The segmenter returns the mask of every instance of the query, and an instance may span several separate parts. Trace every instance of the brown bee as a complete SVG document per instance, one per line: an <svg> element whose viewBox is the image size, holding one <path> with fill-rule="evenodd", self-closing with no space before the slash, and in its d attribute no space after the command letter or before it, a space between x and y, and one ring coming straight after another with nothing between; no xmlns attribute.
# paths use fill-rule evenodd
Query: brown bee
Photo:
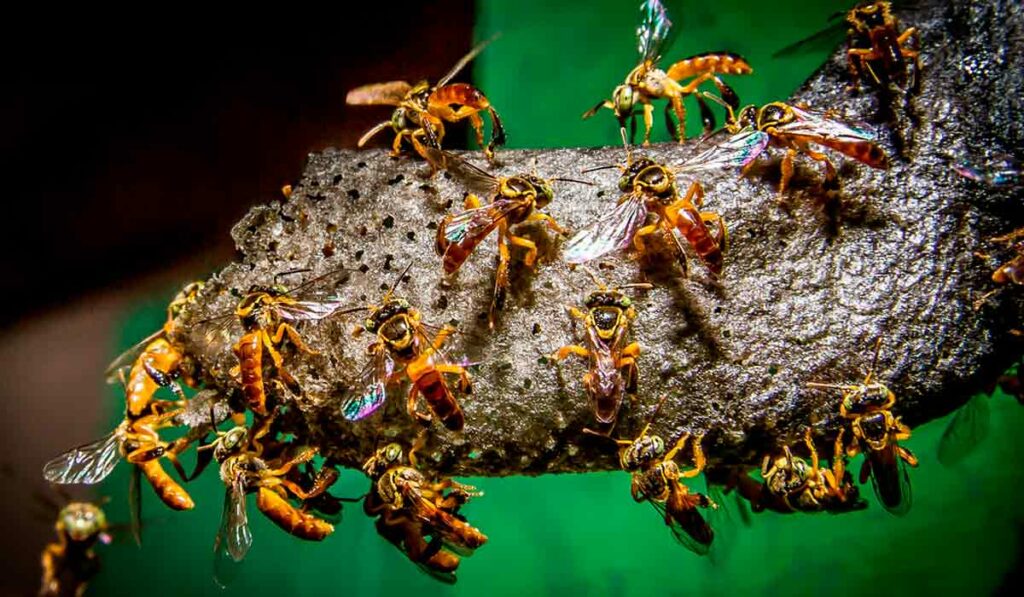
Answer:
<svg viewBox="0 0 1024 597"><path fill-rule="evenodd" d="M487 537L476 528L468 524L458 511L470 498L482 495L472 487L447 479L437 482L429 482L415 467L415 460L410 452L410 466L404 465L403 450L398 444L391 443L380 449L364 464L363 469L372 481L371 489L364 502L364 510L370 517L379 516L376 527L383 537L400 549L425 572L446 583L454 583L456 579L454 573L461 562L457 554L468 555L487 542Z"/></svg>
<svg viewBox="0 0 1024 597"><path fill-rule="evenodd" d="M715 534L699 511L697 507L717 509L717 505L703 494L690 492L680 479L697 477L707 464L701 447L702 434L692 437L692 452L695 468L682 473L674 459L685 447L687 441L691 439L690 433L684 433L670 450L665 451L665 443L659 435L648 435L650 420L635 440L614 440L619 446L619 457L621 468L632 475L631 494L636 502L648 502L657 510L677 541L691 551L700 555L708 554ZM664 403L663 396L652 416L652 421Z"/></svg>
<svg viewBox="0 0 1024 597"><path fill-rule="evenodd" d="M738 476L736 481L740 495L748 500L755 511L770 510L781 513L826 511L832 513L848 512L865 508L867 503L859 497L859 491L845 468L846 460L842 441L844 430L840 430L835 441L832 468L821 468L818 454L813 441L811 431L808 427L804 442L810 454L811 463L793 455L789 447L784 445L782 453L775 456L766 455L762 462L761 475L763 481L759 482L744 474Z"/></svg>
<svg viewBox="0 0 1024 597"><path fill-rule="evenodd" d="M814 111L780 102L772 102L759 108L752 105L735 112L738 106L709 94L705 95L726 107L728 114L725 130L732 135L728 140L691 158L676 168L676 172L697 172L725 167L742 167L744 174L770 145L787 150L781 164L782 174L779 186L780 201L786 191L794 171L794 159L797 154L802 154L822 163L825 169L825 189L832 189L838 187L838 174L829 156L812 149L811 145L820 145L834 150L876 169L887 169L887 155L876 142L876 136L864 128L840 122L827 113Z"/></svg>
<svg viewBox="0 0 1024 597"><path fill-rule="evenodd" d="M642 255L646 250L645 237L659 230L672 239L685 276L688 270L688 260L677 235L685 239L712 275L717 277L722 271L728 236L724 220L716 213L699 211L704 195L703 187L697 182L692 183L685 196L680 198L672 169L647 158L632 160L624 167L618 188L625 193L615 208L578 232L565 243L564 258L569 263L577 264L592 261L612 251L624 249L633 244ZM654 224L645 225L649 211L657 214L658 218Z"/></svg>
<svg viewBox="0 0 1024 597"><path fill-rule="evenodd" d="M465 211L444 217L437 230L436 250L443 258L443 266L446 274L454 274L470 256L478 244L494 231L498 231L499 258L492 301L489 313L489 326L494 329L497 312L503 308L509 283L510 246L520 247L526 251L523 261L527 267L533 268L539 251L533 241L515 234L510 230L519 224L531 222L541 222L560 235L566 231L549 215L540 211L550 203L554 196L550 181L570 179L544 179L534 174L520 174L509 177L495 177L452 154L428 148L427 153L435 167L446 169L458 178L472 191L487 195L491 201L482 207L479 196L470 192L465 198Z"/></svg>
<svg viewBox="0 0 1024 597"><path fill-rule="evenodd" d="M1024 240L1020 240L1024 235L1024 226L1001 236L991 238L990 242L1001 244L1013 255L995 268L991 276L992 281L1001 286L986 293L974 301L974 309L978 310L993 296L1002 291L1008 284L1019 285L1024 284ZM989 255L977 252L978 257L989 259Z"/></svg>
<svg viewBox="0 0 1024 597"><path fill-rule="evenodd" d="M171 425L174 418L180 414L181 409L165 413L145 415L134 420L127 418L112 432L103 438L87 444L70 449L45 464L43 470L44 478L53 484L96 484L102 481L111 473L118 462L122 459L134 465L129 495L133 532L137 541L141 542L140 527L141 513L140 476L144 476L164 504L175 510L188 510L194 508L194 502L186 490L165 471L159 461L161 457L169 459L183 479L186 475L177 458L178 454L188 446L187 442L178 441L171 443L161 440L158 431Z"/></svg>
<svg viewBox="0 0 1024 597"><path fill-rule="evenodd" d="M847 454L851 457L863 452L866 457L860 473L860 482L865 483L869 475L879 500L890 513L902 516L908 511L911 505L911 486L906 465L916 467L919 461L909 450L898 443L911 437L911 430L890 412L896 401L895 394L884 385L873 380L874 372L881 344L881 338L877 343L871 368L862 383L849 385L809 383L809 387L840 390L843 394L839 415L850 421L854 440L847 449Z"/></svg>
<svg viewBox="0 0 1024 597"><path fill-rule="evenodd" d="M412 85L404 81L395 81L365 85L349 91L346 98L347 105L381 105L396 106L391 119L380 123L369 130L357 143L360 148L376 134L389 127L396 133L392 146L392 156L399 156L403 139L407 139L420 156L429 161L427 148L440 149L445 132L444 122L457 122L467 118L475 131L477 141L490 161L494 158L494 148L505 143L505 132L499 116L484 94L467 83L448 83L491 42L493 38L476 46L433 86L425 81ZM487 110L492 123L492 135L489 143L484 145L483 120L478 113Z"/></svg>
<svg viewBox="0 0 1024 597"><path fill-rule="evenodd" d="M583 114L584 119L590 118L602 108L611 109L618 120L624 138L627 118L635 125L636 105L641 105L645 131L643 145L649 145L653 119L653 99L668 99L665 109L666 121L670 134L681 142L685 139L685 109L683 98L693 94L701 84L710 80L714 82L722 94L739 101L732 89L718 78L718 74L749 74L753 72L749 64L740 56L727 52L714 52L696 55L677 62L664 71L656 66L663 52L671 44L672 26L665 8L659 0L644 0L641 4L640 24L637 30L638 40L639 63L627 76L623 84L614 89L611 100L604 100ZM696 95L706 133L715 128L714 116L700 95ZM668 113L674 111L678 124L674 125ZM691 79L684 85L684 79Z"/></svg>
<svg viewBox="0 0 1024 597"><path fill-rule="evenodd" d="M588 295L584 303L586 311L570 306L569 313L572 318L583 322L586 330L586 346L568 345L561 347L548 358L558 362L572 354L589 360L589 369L583 378L584 386L594 410L598 428L604 434L609 434L615 425L624 395L635 399L638 381L638 369L635 361L641 349L637 342L629 342L628 337L630 326L637 314L632 300L620 291L627 288L651 289L651 284L631 284L610 288L591 270L585 268L598 286L598 290Z"/></svg>
<svg viewBox="0 0 1024 597"><path fill-rule="evenodd" d="M126 387L126 413L131 418L137 418L148 412L151 401L159 388L168 387L182 403L186 398L177 381L180 377L188 386L195 387L195 365L182 351L181 345L174 339L178 329L178 319L183 310L193 302L205 284L198 281L187 284L170 303L167 310L167 319L162 328L120 355L108 367L106 372L108 384L120 380Z"/></svg>
<svg viewBox="0 0 1024 597"><path fill-rule="evenodd" d="M321 541L334 531L333 525L291 504L289 496L304 500L312 499L326 491L328 483L317 483L309 492L287 477L297 465L310 461L317 453L317 448L305 448L290 456L288 444L277 444L279 454L268 456L261 441L270 431L274 417L272 413L253 431L239 425L226 432L218 432L218 440L200 449L211 449L215 460L220 464L220 476L226 487L224 509L214 548L216 559L215 578L222 586L229 583L234 572L230 562L241 562L251 546L252 536L248 526L245 495L256 492L258 509L269 519L282 529L296 537L307 540ZM334 475L326 479L337 479Z"/></svg>
<svg viewBox="0 0 1024 597"><path fill-rule="evenodd" d="M67 597L83 595L90 580L100 571L100 561L93 549L97 542L109 544L112 540L108 532L108 525L103 510L95 504L86 502L72 502L65 505L59 512L55 526L57 541L46 546L41 555L42 576L39 597Z"/></svg>
<svg viewBox="0 0 1024 597"><path fill-rule="evenodd" d="M364 331L376 335L376 341L368 347L369 361L361 374L362 390L351 397L342 406L343 417L353 421L363 419L377 410L385 402L387 386L403 376L411 381L406 407L409 415L427 427L436 416L448 430L461 431L464 426L464 415L445 379L445 374L458 376L462 393L471 393L471 383L469 375L463 366L449 362L441 349L446 339L456 331L452 326L446 325L432 335L421 320L421 314L406 299L393 296L394 289L404 277L405 271L385 294L380 304L369 308L370 312L362 327L353 329L353 336L359 336ZM431 411L426 414L417 408L418 399L421 395ZM404 366L400 372L396 372L396 365Z"/></svg>

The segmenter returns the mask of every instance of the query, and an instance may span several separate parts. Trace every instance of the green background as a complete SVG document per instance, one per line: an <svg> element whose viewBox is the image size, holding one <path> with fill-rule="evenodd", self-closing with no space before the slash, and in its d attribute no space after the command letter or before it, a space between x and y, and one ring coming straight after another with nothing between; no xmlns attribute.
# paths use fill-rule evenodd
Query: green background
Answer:
<svg viewBox="0 0 1024 597"><path fill-rule="evenodd" d="M716 518L716 547L710 558L700 558L680 548L651 507L631 501L626 473L466 479L487 493L466 508L467 517L491 539L458 570L459 583L451 588L431 580L380 538L357 504L346 509L345 520L323 544L301 542L275 528L249 503L255 541L239 579L225 592L212 582L213 545L224 491L213 468L187 487L198 503L194 511L175 514L163 508L150 489L143 488L147 524L143 549L126 540L101 548L104 570L91 587L95 594L350 594L581 594L610 595L775 593L804 594L990 593L1016 561L1024 506L1021 502L1024 411L1012 398L997 394L990 401L992 423L989 435L969 458L951 470L935 461L936 446L949 418L918 427L907 445L920 457L920 468L912 471L914 506L906 518L894 518L878 506L870 489L863 487L872 507L847 516L755 514L751 527L743 526L731 507ZM510 148L619 144L617 128L609 111L582 122L580 114L612 91L633 65L636 2L507 0L478 5L478 39L499 31L504 35L479 58L473 74L507 123ZM700 52L727 48L746 57L756 69L753 76L728 78L746 104L786 98L823 60L828 48L778 60L770 55L780 47L819 30L834 11L848 5L829 2L734 0L678 7L671 13L680 33L663 64ZM161 326L166 301L176 290L171 288L127 317L119 345L110 347L112 355ZM111 520L127 521L128 466L121 465L101 489L114 500L107 507ZM364 493L369 483L359 472L344 471L336 493L353 497ZM109 390L111 426L123 410L123 395ZM695 104L690 103L689 136L700 133ZM654 139L668 140L658 112Z"/></svg>

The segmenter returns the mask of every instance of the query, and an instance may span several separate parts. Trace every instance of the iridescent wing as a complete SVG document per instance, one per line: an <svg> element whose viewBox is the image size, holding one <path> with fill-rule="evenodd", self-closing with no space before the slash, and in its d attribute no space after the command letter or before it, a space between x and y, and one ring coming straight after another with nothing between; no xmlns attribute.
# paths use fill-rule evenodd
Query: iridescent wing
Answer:
<svg viewBox="0 0 1024 597"><path fill-rule="evenodd" d="M444 232L444 238L449 246L446 253L453 247L457 247L467 252L471 250L497 227L500 221L517 209L523 206L525 200L500 198L482 207L464 211L445 221Z"/></svg>
<svg viewBox="0 0 1024 597"><path fill-rule="evenodd" d="M644 225L647 214L647 209L642 195L633 194L620 203L611 211L602 216L596 221L578 232L564 245L564 258L568 263L580 264L596 259L610 252L627 248L631 243L635 232Z"/></svg>
<svg viewBox="0 0 1024 597"><path fill-rule="evenodd" d="M105 371L105 379L108 384L118 383L120 380L119 372L134 365L139 356L150 343L163 335L163 330L161 329L148 336L120 354L110 363Z"/></svg>
<svg viewBox="0 0 1024 597"><path fill-rule="evenodd" d="M640 8L640 17L637 31L638 51L641 62L647 61L656 62L662 55L663 51L669 47L673 36L672 23L664 6L660 0L642 0Z"/></svg>
<svg viewBox="0 0 1024 597"><path fill-rule="evenodd" d="M847 25L846 21L839 18L845 13L837 12L832 15L829 20L834 22L825 28L796 42L782 48L774 53L772 57L778 57L816 51L829 52L841 42Z"/></svg>
<svg viewBox="0 0 1024 597"><path fill-rule="evenodd" d="M351 397L344 402L341 408L344 418L351 421L361 420L376 411L386 401L386 389L387 383L394 371L394 362L388 350L381 345L377 345L369 362L364 368L361 374L361 392Z"/></svg>
<svg viewBox="0 0 1024 597"><path fill-rule="evenodd" d="M938 445L938 460L945 466L949 467L954 466L971 454L977 446L988 434L990 426L989 397L983 394L978 394L960 408L946 427Z"/></svg>
<svg viewBox="0 0 1024 597"><path fill-rule="evenodd" d="M777 134L819 144L835 150L875 168L883 168L886 163L885 152L875 143L876 135L863 126L845 123L829 118L827 114L790 106L798 119L775 128Z"/></svg>
<svg viewBox="0 0 1024 597"><path fill-rule="evenodd" d="M445 169L461 181L469 190L490 196L496 193L499 185L498 179L489 173L452 153L428 146L424 148L428 159L435 167Z"/></svg>
<svg viewBox="0 0 1024 597"><path fill-rule="evenodd" d="M346 105L385 105L398 106L413 87L407 82L403 81L392 81L388 82L370 84L358 87L349 91L346 97Z"/></svg>
<svg viewBox="0 0 1024 597"><path fill-rule="evenodd" d="M681 165L673 169L677 172L697 172L723 168L744 167L758 157L769 145L770 137L767 133L748 127L725 141L687 160Z"/></svg>
<svg viewBox="0 0 1024 597"><path fill-rule="evenodd" d="M216 537L214 546L215 556L214 572L215 580L221 587L226 587L238 574L238 563L244 559L252 544L252 536L247 522L246 495L244 479L239 475L226 490L220 528Z"/></svg>
<svg viewBox="0 0 1024 597"><path fill-rule="evenodd" d="M116 433L112 433L102 438L90 443L79 446L67 451L46 463L43 468L44 478L49 482L57 484L92 484L99 483L109 475L119 460L119 438Z"/></svg>
<svg viewBox="0 0 1024 597"><path fill-rule="evenodd" d="M335 298L322 301L307 300L301 301L280 301L275 303L274 307L278 315L282 320L291 322L308 321L317 321L331 316L342 307L341 299Z"/></svg>

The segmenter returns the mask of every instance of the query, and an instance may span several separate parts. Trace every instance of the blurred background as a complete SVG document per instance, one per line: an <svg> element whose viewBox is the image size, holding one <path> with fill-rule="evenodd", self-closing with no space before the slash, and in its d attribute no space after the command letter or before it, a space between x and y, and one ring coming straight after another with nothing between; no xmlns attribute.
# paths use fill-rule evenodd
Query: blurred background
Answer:
<svg viewBox="0 0 1024 597"><path fill-rule="evenodd" d="M314 14L285 6L271 12L170 8L149 17L93 6L25 15L1 38L7 91L0 95L0 163L7 186L2 321L5 341L0 347L1 455L9 505L0 512L0 552L6 564L0 594L25 595L37 590L39 552L52 535L52 518L35 517L32 494L46 490L38 472L45 461L65 448L97 438L115 425L124 406L120 390L103 385L102 370L116 354L161 326L165 305L184 281L206 277L233 258L229 228L250 206L280 199L280 187L298 177L307 154L330 146L352 148L362 132L390 115L386 108L347 108L344 93L359 84L396 79L437 79L479 39L503 34L461 77L481 87L505 120L511 148L618 144L618 134L610 112L582 122L579 114L609 94L635 63L636 1L447 1L382 7L357 3ZM625 473L469 480L488 493L466 512L492 541L462 566L454 588L433 582L381 539L357 506L322 546L292 539L250 509L255 541L241 578L225 593L478 594L683 594L787 593L802 594L988 593L1014 590L1024 508L1020 502L1023 409L1009 396L991 398L991 430L976 452L952 469L935 462L935 446L948 420L935 421L916 430L909 444L922 463L913 474L915 505L908 516L897 520L878 507L844 517L756 515L749 529L731 509L718 520L718 550L701 560L677 546L652 509L631 501ZM728 79L746 104L788 97L839 43L843 34L783 59L771 53L828 25L830 15L852 3L820 0L776 0L766 12L764 3L747 0L668 3L679 34L664 63L708 50L730 50L748 58L756 75ZM189 487L198 504L194 511L172 515L144 488L147 528L143 550L125 534L101 551L104 567L90 594L213 594L212 549L224 488L211 471ZM121 465L95 495L110 495L109 518L126 523L127 469ZM366 490L366 479L346 470L339 493L355 497ZM690 136L700 132L695 103L688 103ZM655 140L668 140L657 113ZM448 136L457 144L463 129L457 125Z"/></svg>

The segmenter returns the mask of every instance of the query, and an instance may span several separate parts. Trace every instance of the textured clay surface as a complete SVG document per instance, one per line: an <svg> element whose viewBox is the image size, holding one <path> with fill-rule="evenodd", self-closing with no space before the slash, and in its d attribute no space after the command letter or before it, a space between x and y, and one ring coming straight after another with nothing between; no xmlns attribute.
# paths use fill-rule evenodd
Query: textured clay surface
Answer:
<svg viewBox="0 0 1024 597"><path fill-rule="evenodd" d="M706 208L724 215L731 237L723 277L715 284L695 258L687 280L670 258L638 260L633 252L611 255L601 273L611 285L650 280L654 290L633 291L639 314L632 333L642 347L638 401L623 405L615 435L635 437L663 392L670 396L651 430L669 439L686 430L704 433L711 464L756 464L764 451L798 439L805 425L814 425L822 444L838 430L838 395L806 389L805 382L855 382L865 375L876 338L884 338L876 374L898 395L897 411L911 426L950 412L996 375L1021 351L1008 331L1019 325L1021 293L1004 290L976 312L971 301L992 288L992 263L974 255L996 249L987 239L1022 224L1020 190L990 188L959 177L948 167L950 159L1004 152L1020 155L1024 144L1022 115L1024 12L1018 2L925 2L899 16L922 32L922 89L914 99L886 101L873 91L846 92L845 59L839 50L790 101L830 110L875 129L892 160L888 170L873 170L833 153L843 183L839 201L828 202L820 191L820 167L799 157L794 187L783 206L775 200L781 152L771 149L745 179L726 171L705 175ZM586 362L571 358L555 366L539 358L565 344L583 342L583 327L572 323L565 310L594 288L588 276L559 260L560 241L539 227L519 230L542 247L535 275L513 260L513 289L496 331L486 329L495 265L495 239L485 240L453 279L445 280L433 247L436 225L446 213L461 208L464 188L444 173L430 179L423 163L413 158L392 159L381 151L330 151L312 156L290 200L253 209L232 231L240 258L211 279L195 308L188 311L182 340L207 370L209 384L231 392L237 385L227 372L236 363L229 347L242 333L236 322L226 328L224 342L208 342L210 325L194 323L231 312L238 295L254 284L270 285L277 273L306 267L313 271L282 279L294 283L340 267L355 269L335 290L353 308L375 301L408 263L412 267L399 289L432 324L457 323L460 331L446 346L451 358L473 361L474 394L460 397L467 421L464 433L451 433L435 423L421 457L425 467L452 474L502 475L616 469L614 445L580 432L594 421L581 382ZM288 421L295 431L344 465L358 467L379 443L395 438L409 444L420 429L405 413L406 384L392 386L387 404L370 419L351 424L340 416L339 405L358 385L370 336L351 337L363 313L301 326L302 337L321 354L311 357L286 346L284 360L303 388L300 396L278 389L273 396L291 407ZM580 175L582 169L623 163L622 148L499 152L498 175L536 169L543 176L589 178L596 186L556 183L556 198L546 211L565 227L575 231L614 206L618 197L616 168ZM703 149L693 143L661 145L635 153L672 165Z"/></svg>

